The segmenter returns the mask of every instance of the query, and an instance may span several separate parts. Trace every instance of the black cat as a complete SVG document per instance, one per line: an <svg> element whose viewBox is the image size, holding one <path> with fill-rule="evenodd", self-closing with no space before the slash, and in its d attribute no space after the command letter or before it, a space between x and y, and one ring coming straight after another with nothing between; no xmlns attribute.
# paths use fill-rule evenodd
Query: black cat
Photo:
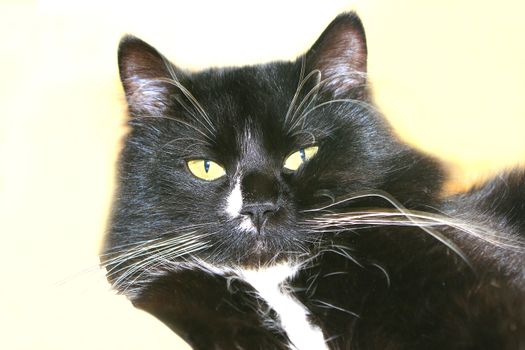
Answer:
<svg viewBox="0 0 525 350"><path fill-rule="evenodd" d="M294 62L281 62L238 68L212 69L189 74L170 63L152 47L134 37L125 37L119 47L119 67L129 107L131 129L120 158L119 185L102 262L110 282L137 307L153 314L198 349L525 349L525 173L517 169L467 193L446 198L441 195L444 176L440 163L399 141L371 103L366 76L367 51L362 23L354 13L337 16L309 51Z"/></svg>

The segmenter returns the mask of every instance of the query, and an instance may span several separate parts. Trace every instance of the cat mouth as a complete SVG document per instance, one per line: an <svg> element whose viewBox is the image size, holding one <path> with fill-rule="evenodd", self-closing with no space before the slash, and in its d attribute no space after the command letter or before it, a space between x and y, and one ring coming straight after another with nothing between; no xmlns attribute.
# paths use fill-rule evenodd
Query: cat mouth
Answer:
<svg viewBox="0 0 525 350"><path fill-rule="evenodd" d="M263 221L259 223L254 223L252 219L249 217L242 215L237 218L235 225L235 230L241 234L245 234L253 237L257 240L258 244L262 244L265 240L265 236L271 235L271 230L268 218Z"/></svg>
<svg viewBox="0 0 525 350"><path fill-rule="evenodd" d="M289 238L286 239L282 236L290 236L295 230L287 225L283 225L280 221L278 217L268 217L257 226L248 216L240 215L235 218L228 220L236 238L236 242L235 247L237 259L236 264L247 267L272 265L275 263L284 261L296 257L301 253Z"/></svg>
<svg viewBox="0 0 525 350"><path fill-rule="evenodd" d="M253 250L256 255L264 255L267 250L267 245L264 239L258 238L257 238L253 247Z"/></svg>
<svg viewBox="0 0 525 350"><path fill-rule="evenodd" d="M269 231L265 233L250 235L252 236L243 243L245 247L240 255L239 264L246 267L250 267L271 266L284 261L295 260L299 259L300 252L296 247L284 245L281 237L276 237L274 232Z"/></svg>

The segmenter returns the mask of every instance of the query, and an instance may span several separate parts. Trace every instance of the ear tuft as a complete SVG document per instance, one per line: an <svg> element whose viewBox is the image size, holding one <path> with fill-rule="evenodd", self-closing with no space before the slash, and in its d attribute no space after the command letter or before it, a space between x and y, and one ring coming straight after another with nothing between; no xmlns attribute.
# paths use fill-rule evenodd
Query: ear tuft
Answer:
<svg viewBox="0 0 525 350"><path fill-rule="evenodd" d="M131 35L127 35L121 39L118 51L118 61L120 76L125 92L129 107L130 113L134 116L142 115L155 116L161 115L170 102L170 92L173 88L166 81L166 79L175 79L174 75L175 69L157 50L145 42Z"/></svg>
<svg viewBox="0 0 525 350"><path fill-rule="evenodd" d="M321 79L325 81L322 87L322 91L329 93L336 97L347 95L363 98L366 93L367 51L365 33L362 23L357 14L351 12L341 14L332 21L312 47L306 54L307 63L311 70L318 69L321 73Z"/></svg>

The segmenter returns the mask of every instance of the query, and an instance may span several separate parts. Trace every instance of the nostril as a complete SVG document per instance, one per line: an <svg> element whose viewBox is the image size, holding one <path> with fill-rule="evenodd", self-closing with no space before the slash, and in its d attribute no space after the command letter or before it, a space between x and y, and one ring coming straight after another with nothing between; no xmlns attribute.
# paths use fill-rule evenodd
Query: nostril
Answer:
<svg viewBox="0 0 525 350"><path fill-rule="evenodd" d="M251 218L253 218L254 214L255 213L251 210L243 209L240 213L241 215L248 216Z"/></svg>
<svg viewBox="0 0 525 350"><path fill-rule="evenodd" d="M263 217L271 216L272 215L276 213L279 209L279 207L275 205L271 205L265 208L264 207L263 213Z"/></svg>
<svg viewBox="0 0 525 350"><path fill-rule="evenodd" d="M278 211L279 207L272 203L261 203L255 204L245 205L242 209L240 213L243 215L248 216L256 227L258 232L269 216L273 215L274 213Z"/></svg>
<svg viewBox="0 0 525 350"><path fill-rule="evenodd" d="M276 212L279 208L277 206L272 204L270 205L263 205L258 204L254 205L247 205L243 207L240 213L244 215L250 216L252 217L260 215L264 216L269 215Z"/></svg>
<svg viewBox="0 0 525 350"><path fill-rule="evenodd" d="M263 213L263 217L266 216L267 216L276 212L277 210L274 208L269 208L271 209L266 209Z"/></svg>

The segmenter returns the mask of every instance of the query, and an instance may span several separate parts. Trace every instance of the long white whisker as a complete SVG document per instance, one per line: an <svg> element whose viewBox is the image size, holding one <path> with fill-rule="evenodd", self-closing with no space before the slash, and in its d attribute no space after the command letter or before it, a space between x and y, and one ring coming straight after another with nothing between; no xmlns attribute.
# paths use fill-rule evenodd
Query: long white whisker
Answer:
<svg viewBox="0 0 525 350"><path fill-rule="evenodd" d="M410 211L394 198L386 192L379 190L372 192L366 192L354 195L335 202L320 208L318 208L311 210L305 210L305 212L323 210L340 204L346 202L357 199L374 197L383 199L389 203L415 225L417 225L417 221L415 221L411 215ZM476 271L467 257L459 247L453 242L438 232L428 227L418 225L418 227L442 243L450 249L457 255L470 267L472 271Z"/></svg>
<svg viewBox="0 0 525 350"><path fill-rule="evenodd" d="M112 266L108 271L109 275L119 266L125 263L130 260L140 258L146 256L151 255L151 252L155 251L167 246L182 246L189 241L193 241L197 239L193 234L191 237L187 237L188 239L167 240L154 244L150 244L133 249L128 251L123 254L118 255L113 258L105 260L103 265L107 266L112 265Z"/></svg>
<svg viewBox="0 0 525 350"><path fill-rule="evenodd" d="M135 254L135 252L145 249L155 248L156 245L150 243L161 241L160 245L173 243L187 239L189 237L194 237L196 232L195 229L209 225L211 223L204 223L202 224L188 225L171 230L158 234L155 238L143 241L124 244L112 247L111 249L104 254L101 254L100 257L103 257L111 255L117 255L126 257L130 254ZM175 234L177 235L166 240L165 236ZM103 263L110 262L114 259L105 259ZM192 230L184 233L184 231L190 229ZM122 252L125 254L120 254Z"/></svg>
<svg viewBox="0 0 525 350"><path fill-rule="evenodd" d="M189 242L181 246L174 247L161 250L149 256L145 259L137 263L135 263L123 269L125 272L112 283L116 286L121 285L123 281L127 280L138 272L140 272L138 277L147 272L147 268L151 266L157 262L160 258L165 258L168 253L171 258L174 258L185 255L190 254L195 251L196 248L201 249L200 247L208 246L208 242L204 241L197 241L199 242L192 241L194 242ZM113 274L116 272L114 270Z"/></svg>
<svg viewBox="0 0 525 350"><path fill-rule="evenodd" d="M168 83L173 85L177 87L184 95L196 110L206 123L207 127L203 122L202 125L212 134L217 131L209 116L201 105L195 97L191 93L191 92L178 81L173 79L163 78L158 78L153 81L160 81Z"/></svg>
<svg viewBox="0 0 525 350"><path fill-rule="evenodd" d="M148 260L147 262L143 263L140 267L133 270L123 276L113 283L114 287L118 290L122 287L124 287L119 293L125 294L128 289L133 286L139 282L141 277L151 275L153 272L151 267L156 268L162 265L162 262L169 262L169 266L173 264L173 261L167 259L162 256L160 256L155 259ZM183 256L192 254L200 250L209 248L205 241L190 247L182 253L176 255L172 255L171 258L183 257ZM140 271L138 270L143 269L131 280L128 279L133 276L134 276L135 272Z"/></svg>
<svg viewBox="0 0 525 350"><path fill-rule="evenodd" d="M361 100L355 99L333 99L335 100L330 100L319 104L308 110L304 113L299 116L291 128L292 129L299 125L309 114L318 109L325 106L336 103L350 103L361 106L375 114L378 114L378 112L373 106L366 102Z"/></svg>
<svg viewBox="0 0 525 350"><path fill-rule="evenodd" d="M133 118L132 121L144 119L164 119L173 121L181 124L195 131L211 142L213 142L213 139L207 134L198 128L191 124L183 120L176 118L168 116L156 116L152 115L154 116L142 116Z"/></svg>
<svg viewBox="0 0 525 350"><path fill-rule="evenodd" d="M299 76L298 84L296 90L288 108L287 112L285 116L285 125L290 115L295 104L302 87L304 80L304 76L306 68L306 58L304 55L301 60L301 68Z"/></svg>
<svg viewBox="0 0 525 350"><path fill-rule="evenodd" d="M468 224L459 220L436 214L416 211L407 211L406 213L379 211L368 212L355 212L331 214L326 214L321 217L306 221L311 225L321 228L330 227L336 225L343 227L346 225L391 225L439 227L450 227L492 244L505 248L516 250L523 250L522 243L520 240L500 236L494 231L481 226L476 226L472 224ZM413 220L403 220L408 214ZM374 219L377 217L381 219Z"/></svg>
<svg viewBox="0 0 525 350"><path fill-rule="evenodd" d="M341 311L348 314L353 316L357 318L360 318L360 316L356 313L337 306L324 301L318 300L314 300L313 302L319 305L316 306L327 308L330 308Z"/></svg>
<svg viewBox="0 0 525 350"><path fill-rule="evenodd" d="M298 106L295 110L290 120L292 123L295 119L297 114L303 109L303 104L308 103L305 108L306 110L315 101L317 97L322 83L320 77L321 79L320 71L319 73L316 77L316 83L304 97ZM296 124L295 122L290 129L294 129L294 128ZM318 71L312 71L312 73L316 73ZM301 88L302 90L302 85Z"/></svg>
<svg viewBox="0 0 525 350"><path fill-rule="evenodd" d="M146 256L147 258L141 261L143 262L156 256L156 255L174 251L183 251L189 246L215 233L195 234L195 232L189 232L189 233L151 244L141 245L122 254L120 254L113 258L103 262L103 265L107 266L111 266L111 268L107 269L107 276L109 277L129 268L131 267L125 264L131 260L137 259Z"/></svg>
<svg viewBox="0 0 525 350"><path fill-rule="evenodd" d="M295 93L289 106L287 113L286 113L284 122L287 123L291 113L292 113L294 107L297 102L297 98L298 98L304 86L308 81L310 78L316 74L320 76L321 72L318 70L314 70L309 73L306 77L302 78L304 74L304 65L305 63L303 59L302 65L303 64L300 77L299 83Z"/></svg>

